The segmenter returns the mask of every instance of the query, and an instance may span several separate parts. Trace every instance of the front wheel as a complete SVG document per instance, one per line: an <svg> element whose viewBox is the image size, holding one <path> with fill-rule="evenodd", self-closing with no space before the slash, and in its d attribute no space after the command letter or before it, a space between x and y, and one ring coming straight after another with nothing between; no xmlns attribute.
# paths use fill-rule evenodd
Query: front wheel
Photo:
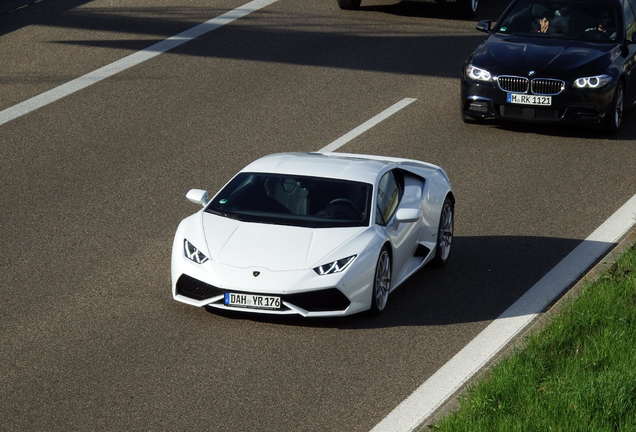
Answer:
<svg viewBox="0 0 636 432"><path fill-rule="evenodd" d="M338 4L341 9L348 10L354 10L359 8L361 4L361 0L338 0Z"/></svg>
<svg viewBox="0 0 636 432"><path fill-rule="evenodd" d="M388 298L391 286L391 257L387 248L385 247L381 251L377 262L374 279L371 306L371 314L379 314L384 310L388 301Z"/></svg>
<svg viewBox="0 0 636 432"><path fill-rule="evenodd" d="M623 122L624 110L624 89L623 84L619 82L616 88L613 101L606 115L604 127L605 130L610 133L616 133L621 127Z"/></svg>
<svg viewBox="0 0 636 432"><path fill-rule="evenodd" d="M447 264L450 257L453 237L454 225L454 206L450 197L446 197L442 207L438 229L438 233L436 247L435 256L432 261L432 265L435 267L441 267Z"/></svg>

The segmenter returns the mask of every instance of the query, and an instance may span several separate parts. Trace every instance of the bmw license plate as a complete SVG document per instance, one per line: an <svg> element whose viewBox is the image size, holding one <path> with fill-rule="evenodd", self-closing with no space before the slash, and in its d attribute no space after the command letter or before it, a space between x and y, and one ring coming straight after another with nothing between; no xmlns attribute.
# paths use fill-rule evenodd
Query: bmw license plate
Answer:
<svg viewBox="0 0 636 432"><path fill-rule="evenodd" d="M236 306L252 308L271 309L279 309L281 306L281 301L280 297L237 293L224 293L224 304L230 306Z"/></svg>
<svg viewBox="0 0 636 432"><path fill-rule="evenodd" d="M523 94L509 93L507 95L507 102L514 104L530 105L539 106L551 106L552 101L551 96L543 96Z"/></svg>

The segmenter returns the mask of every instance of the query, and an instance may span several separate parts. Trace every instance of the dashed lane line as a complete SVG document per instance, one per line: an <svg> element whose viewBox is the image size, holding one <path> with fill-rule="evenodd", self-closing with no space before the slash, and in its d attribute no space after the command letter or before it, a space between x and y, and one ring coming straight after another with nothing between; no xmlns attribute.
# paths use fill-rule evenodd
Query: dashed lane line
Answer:
<svg viewBox="0 0 636 432"><path fill-rule="evenodd" d="M144 62L184 44L198 37L222 27L263 8L277 2L279 0L253 0L241 6L186 30L178 34L166 39L84 75L8 108L0 111L0 126L13 120L59 100L103 80Z"/></svg>
<svg viewBox="0 0 636 432"><path fill-rule="evenodd" d="M319 152L333 152L355 138L359 136L376 125L404 108L417 100L414 98L404 98L363 123L319 150Z"/></svg>

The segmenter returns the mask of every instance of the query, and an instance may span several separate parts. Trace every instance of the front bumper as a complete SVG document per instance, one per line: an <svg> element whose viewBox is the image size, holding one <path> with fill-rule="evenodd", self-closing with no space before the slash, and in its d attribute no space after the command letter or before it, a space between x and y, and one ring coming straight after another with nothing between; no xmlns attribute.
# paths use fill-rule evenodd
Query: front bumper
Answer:
<svg viewBox="0 0 636 432"><path fill-rule="evenodd" d="M361 256L344 272L320 276L311 270L273 271L263 268L245 269L232 267L209 260L202 264L196 264L183 257L180 249L172 254L172 295L174 300L197 307L205 307L253 313L281 315L296 314L307 317L345 316L368 310L370 306L374 269L369 263L365 253ZM278 309L259 309L224 305L224 293L250 294L281 297L282 306ZM258 278L252 275L253 270L259 270Z"/></svg>
<svg viewBox="0 0 636 432"><path fill-rule="evenodd" d="M507 92L500 89L496 82L478 82L463 77L461 87L461 107L463 114L479 120L506 120L528 122L551 123L578 123L599 124L603 122L611 108L616 83L611 83L600 89L577 89L568 84L560 94L552 96L552 106L545 107L511 104L507 102Z"/></svg>
<svg viewBox="0 0 636 432"><path fill-rule="evenodd" d="M186 274L182 274L176 281L174 295L175 300L190 304L196 301L196 305L229 310L258 313L279 314L299 314L303 316L332 316L347 315L351 304L349 298L336 288L328 288L288 294L289 293L259 293L220 288L194 278ZM224 295L229 292L240 294L280 295L282 306L278 309L261 309L232 306L224 304Z"/></svg>

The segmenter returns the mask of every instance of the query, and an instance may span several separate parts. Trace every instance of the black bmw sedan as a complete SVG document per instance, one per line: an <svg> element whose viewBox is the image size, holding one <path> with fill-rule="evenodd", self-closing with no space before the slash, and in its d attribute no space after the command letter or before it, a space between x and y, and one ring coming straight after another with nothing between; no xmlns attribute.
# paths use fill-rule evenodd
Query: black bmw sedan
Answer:
<svg viewBox="0 0 636 432"><path fill-rule="evenodd" d="M462 114L465 122L478 122L482 120L505 120L539 122L580 122L599 125L610 131L618 131L623 121L623 111L636 103L636 0L516 0L511 3L497 22L481 21L476 29L489 33L488 37L468 58L462 72L461 94Z"/></svg>

